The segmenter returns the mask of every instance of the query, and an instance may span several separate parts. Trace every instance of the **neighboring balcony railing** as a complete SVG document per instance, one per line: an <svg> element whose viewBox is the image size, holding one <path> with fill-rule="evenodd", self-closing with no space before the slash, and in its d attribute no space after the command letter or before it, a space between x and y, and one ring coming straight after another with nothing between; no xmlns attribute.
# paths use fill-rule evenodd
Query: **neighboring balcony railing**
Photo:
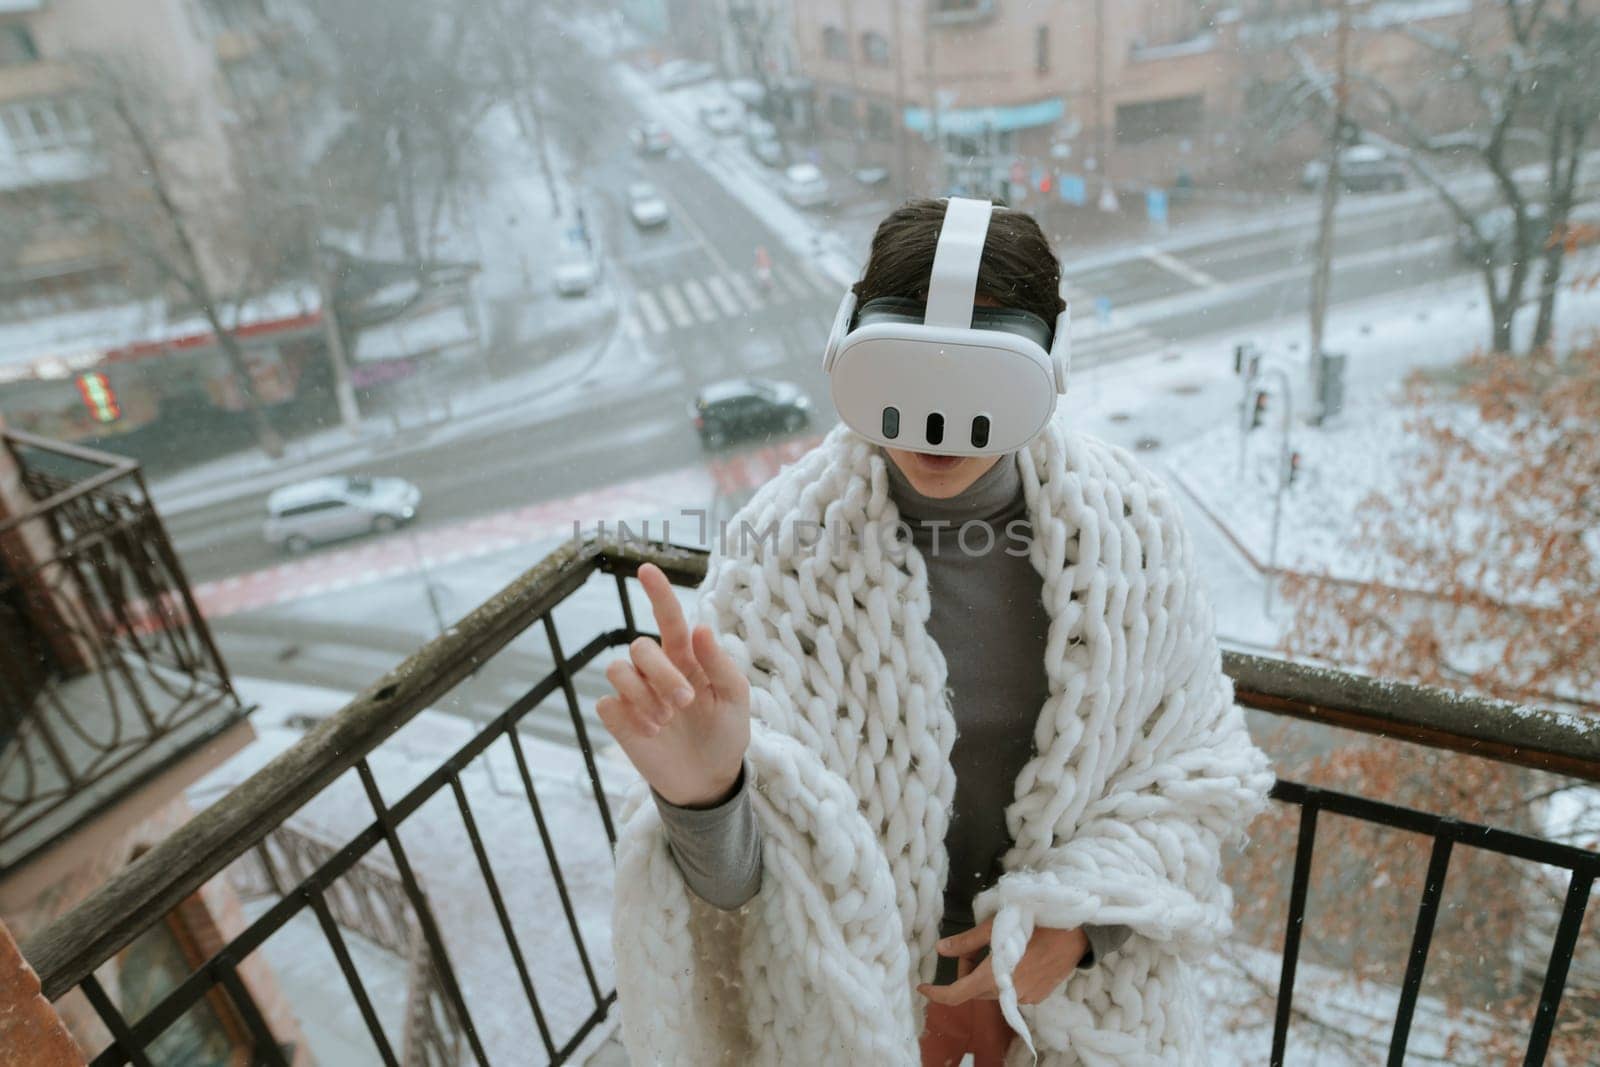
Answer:
<svg viewBox="0 0 1600 1067"><path fill-rule="evenodd" d="M567 1062L612 1009L616 996L605 938L608 890L572 860L581 845L604 866L617 837L603 767L620 779L627 771L598 750L580 696L601 656L640 635L630 580L644 560L656 563L681 587L700 583L707 559L700 551L593 537L569 542L381 678L28 943L23 950L58 1007L82 993L103 1027L103 1040L90 1051L95 1065L151 1064L147 1051L165 1030L208 999L224 995L249 1026L258 1063L286 1062L240 974L240 964L281 937L316 938L292 942L292 958L326 957L316 998L349 998L376 1061L453 1063L452 1041L466 1063ZM1439 890L1454 855L1476 848L1530 859L1560 871L1566 887L1534 1014L1515 1030L1529 1063L1544 1063L1600 855L1581 848L1280 779L1273 797L1299 811L1298 844L1277 865L1292 869L1270 1060L1286 1063L1312 856L1324 815L1410 830L1432 853L1388 1041L1392 1064L1404 1057L1439 906ZM1573 717L1229 652L1224 664L1245 707L1600 783L1600 734ZM179 981L139 1018L122 1012L107 962L204 883L224 872L267 902L228 945ZM420 945L428 952L448 1021L431 1028L426 1051L408 1021L403 1030L354 952L357 941ZM396 786L391 751L415 725L461 724L464 741ZM500 666L522 683L487 721L439 714ZM317 841L286 828L330 794L349 831L337 840ZM569 733L572 775L544 772L532 754L558 722ZM404 940L396 918L404 903L421 942ZM541 854L545 885L516 873ZM480 898L475 927L463 926L468 895ZM550 799L559 789L570 805L557 815Z"/></svg>
<svg viewBox="0 0 1600 1067"><path fill-rule="evenodd" d="M0 436L30 501L27 510L0 522L0 876L229 727L245 714L159 517L149 499L137 462L9 430Z"/></svg>

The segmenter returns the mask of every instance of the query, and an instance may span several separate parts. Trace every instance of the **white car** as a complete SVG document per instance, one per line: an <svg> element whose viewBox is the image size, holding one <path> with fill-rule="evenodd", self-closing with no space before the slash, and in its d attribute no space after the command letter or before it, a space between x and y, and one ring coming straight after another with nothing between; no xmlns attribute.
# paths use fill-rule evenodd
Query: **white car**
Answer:
<svg viewBox="0 0 1600 1067"><path fill-rule="evenodd" d="M652 228L665 225L669 217L669 211L665 201L653 185L646 182L635 182L628 187L629 214L635 224L641 228Z"/></svg>
<svg viewBox="0 0 1600 1067"><path fill-rule="evenodd" d="M268 515L263 530L266 541L286 551L300 553L317 543L365 534L389 532L414 519L420 502L420 489L403 479L390 477L328 476L288 485L271 492L267 500Z"/></svg>
<svg viewBox="0 0 1600 1067"><path fill-rule="evenodd" d="M655 72L655 79L657 86L663 89L673 89L709 80L715 75L715 69L706 62L677 59L662 64Z"/></svg>
<svg viewBox="0 0 1600 1067"><path fill-rule="evenodd" d="M732 135L739 132L742 122L742 113L738 106L730 103L717 103L704 106L699 110L699 120L709 131L720 136Z"/></svg>
<svg viewBox="0 0 1600 1067"><path fill-rule="evenodd" d="M831 198L831 191L827 179L816 166L808 163L791 165L785 172L782 181L782 193L789 201L800 207L813 207L827 204Z"/></svg>
<svg viewBox="0 0 1600 1067"><path fill-rule="evenodd" d="M599 264L592 251L580 241L566 241L558 258L553 274L555 288L561 296L581 296L587 293L597 284L599 277Z"/></svg>

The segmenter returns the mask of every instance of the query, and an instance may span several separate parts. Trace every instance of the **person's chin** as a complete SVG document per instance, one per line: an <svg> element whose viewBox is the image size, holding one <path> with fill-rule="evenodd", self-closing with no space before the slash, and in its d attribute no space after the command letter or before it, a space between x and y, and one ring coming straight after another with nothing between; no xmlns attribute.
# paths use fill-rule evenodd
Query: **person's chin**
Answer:
<svg viewBox="0 0 1600 1067"><path fill-rule="evenodd" d="M895 458L900 462L902 471L915 489L924 496L937 497L954 496L966 488L982 473L984 459L978 457L939 455L930 453L897 450Z"/></svg>

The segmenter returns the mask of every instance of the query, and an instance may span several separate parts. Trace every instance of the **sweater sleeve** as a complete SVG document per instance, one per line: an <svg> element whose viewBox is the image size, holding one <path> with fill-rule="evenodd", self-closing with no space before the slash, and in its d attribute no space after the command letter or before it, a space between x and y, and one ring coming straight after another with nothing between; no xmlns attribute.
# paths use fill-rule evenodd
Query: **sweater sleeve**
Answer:
<svg viewBox="0 0 1600 1067"><path fill-rule="evenodd" d="M746 784L748 765L742 767L731 796L710 808L695 808L675 806L651 790L667 838L670 855L690 890L710 904L725 910L735 910L751 900L760 888L762 872L761 838Z"/></svg>
<svg viewBox="0 0 1600 1067"><path fill-rule="evenodd" d="M1083 928L1089 944L1088 950L1078 964L1080 970L1090 967L1121 946L1131 934L1131 930L1128 926L1120 924L1101 925L1093 924L1085 924Z"/></svg>

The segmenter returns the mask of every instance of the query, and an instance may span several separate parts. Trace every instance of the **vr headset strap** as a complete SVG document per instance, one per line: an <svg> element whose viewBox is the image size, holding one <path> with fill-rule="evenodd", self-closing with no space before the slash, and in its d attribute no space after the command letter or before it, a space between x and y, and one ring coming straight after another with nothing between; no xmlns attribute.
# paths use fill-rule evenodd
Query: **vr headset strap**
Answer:
<svg viewBox="0 0 1600 1067"><path fill-rule="evenodd" d="M926 325L960 328L971 328L979 268L993 206L990 201L950 196L935 253L929 284L925 320Z"/></svg>

